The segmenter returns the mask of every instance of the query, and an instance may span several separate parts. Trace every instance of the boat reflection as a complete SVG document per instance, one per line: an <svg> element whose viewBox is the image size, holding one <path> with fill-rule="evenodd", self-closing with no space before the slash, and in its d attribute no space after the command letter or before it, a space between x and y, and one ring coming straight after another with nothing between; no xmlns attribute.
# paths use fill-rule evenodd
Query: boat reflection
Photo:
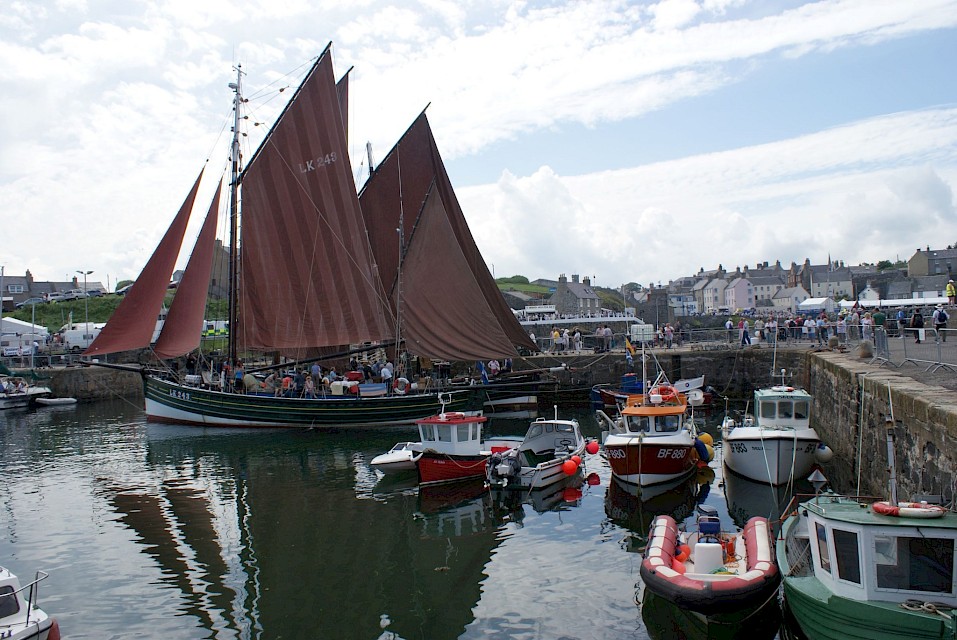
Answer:
<svg viewBox="0 0 957 640"><path fill-rule="evenodd" d="M129 478L119 474L98 479L98 490L120 522L126 525L177 596L178 608L211 634L244 638L297 637L297 630L312 628L316 637L374 637L383 633L404 637L455 638L464 631L480 598L483 572L499 542L485 479L425 487L376 482L353 438L327 436L320 442L306 434L244 433L238 438L227 432L184 434L174 429L148 435L146 452L147 472ZM349 573L350 599L360 611L401 612L385 630L376 620L342 611L341 575ZM311 606L303 606L302 595L308 593ZM429 604L442 601L441 612ZM362 445L373 450L380 444Z"/></svg>
<svg viewBox="0 0 957 640"><path fill-rule="evenodd" d="M751 517L759 516L767 518L776 532L783 512L794 494L813 494L814 490L811 484L805 479L796 480L792 486L788 484L775 486L765 483L758 483L733 472L725 465L723 471L724 490L729 514L737 526L743 527Z"/></svg>
<svg viewBox="0 0 957 640"><path fill-rule="evenodd" d="M541 489L520 491L501 489L493 489L491 494L493 510L498 521L506 521L514 523L520 526L527 513L526 508L530 508L536 513L544 513L552 511L569 509L578 505L583 496L584 477L580 471Z"/></svg>
<svg viewBox="0 0 957 640"><path fill-rule="evenodd" d="M748 609L744 612L736 615L720 616L707 616L688 610L683 609L648 589L644 589L644 593L641 602L641 615L649 637L653 640L672 640L676 639L691 640L772 640L781 628L781 614L777 597L773 597L759 609Z"/></svg>
<svg viewBox="0 0 957 640"><path fill-rule="evenodd" d="M657 515L670 515L678 524L694 514L695 506L703 502L710 493L711 483L715 477L714 470L709 467L699 468L695 474L675 482L640 488L636 485L624 482L612 475L605 497L605 512L609 519L617 525L628 530L630 534L621 544L629 552L643 552L651 522Z"/></svg>

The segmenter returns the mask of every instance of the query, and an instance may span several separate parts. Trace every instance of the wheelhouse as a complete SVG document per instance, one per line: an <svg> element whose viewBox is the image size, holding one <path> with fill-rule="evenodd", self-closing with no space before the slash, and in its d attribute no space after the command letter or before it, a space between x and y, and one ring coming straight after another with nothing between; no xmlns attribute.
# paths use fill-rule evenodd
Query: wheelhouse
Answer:
<svg viewBox="0 0 957 640"><path fill-rule="evenodd" d="M953 528L956 516L949 514L940 519L896 518L872 514L865 506L845 505L833 508L824 501L809 502L800 508L807 509L808 538L815 577L836 594L856 600L873 600L903 603L909 600L942 602L957 608L957 576L955 572L955 549L957 545L957 529Z"/></svg>

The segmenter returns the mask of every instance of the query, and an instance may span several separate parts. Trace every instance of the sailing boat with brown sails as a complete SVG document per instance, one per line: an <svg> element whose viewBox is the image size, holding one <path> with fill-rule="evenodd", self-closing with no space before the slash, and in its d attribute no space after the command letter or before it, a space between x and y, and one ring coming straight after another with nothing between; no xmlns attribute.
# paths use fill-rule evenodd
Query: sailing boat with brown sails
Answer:
<svg viewBox="0 0 957 640"><path fill-rule="evenodd" d="M347 150L344 106L347 102L347 78L335 83L330 45L319 57L245 168L240 167L239 135L244 101L241 92L242 71L231 86L235 91L230 187L230 275L229 362L236 362L240 354L279 354L294 361L347 352L355 345L397 345L396 351L434 359L463 361L517 355L517 347L535 348L505 303L473 240L423 112L357 194ZM422 392L369 397L345 395L306 399L232 393L182 380L170 370L143 369L147 416L155 421L215 426L347 426L405 424L439 411L438 387ZM96 356L149 346L203 172L151 259L103 331L85 353ZM199 348L210 276L219 193L218 189L153 351L158 359L176 358ZM445 407L449 410L469 409L470 390L457 390Z"/></svg>

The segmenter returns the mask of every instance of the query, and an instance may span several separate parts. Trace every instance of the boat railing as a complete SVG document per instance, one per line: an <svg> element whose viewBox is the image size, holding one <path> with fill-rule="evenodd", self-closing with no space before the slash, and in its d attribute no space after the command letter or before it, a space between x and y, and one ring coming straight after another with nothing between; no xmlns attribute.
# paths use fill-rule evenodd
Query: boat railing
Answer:
<svg viewBox="0 0 957 640"><path fill-rule="evenodd" d="M30 623L31 612L35 609L39 609L39 583L49 577L48 573L41 571L37 571L35 578L32 582L23 585L17 590L2 594L0 594L0 598L15 598L17 595L29 589L26 600L30 603L26 613L26 624Z"/></svg>

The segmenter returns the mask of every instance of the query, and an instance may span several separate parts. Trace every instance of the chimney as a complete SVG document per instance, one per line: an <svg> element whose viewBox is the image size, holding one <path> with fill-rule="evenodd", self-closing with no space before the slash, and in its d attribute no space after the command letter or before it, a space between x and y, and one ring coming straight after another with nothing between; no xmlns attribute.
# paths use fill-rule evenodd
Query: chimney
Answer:
<svg viewBox="0 0 957 640"><path fill-rule="evenodd" d="M591 286L591 280L589 276L585 276L582 281L583 284L587 286Z"/></svg>
<svg viewBox="0 0 957 640"><path fill-rule="evenodd" d="M573 274L572 277L572 282L575 283L579 283L579 275L577 274Z"/></svg>
<svg viewBox="0 0 957 640"><path fill-rule="evenodd" d="M32 274L29 269L27 270L26 271L25 276L27 284L27 288L30 289L32 286L34 282Z"/></svg>

